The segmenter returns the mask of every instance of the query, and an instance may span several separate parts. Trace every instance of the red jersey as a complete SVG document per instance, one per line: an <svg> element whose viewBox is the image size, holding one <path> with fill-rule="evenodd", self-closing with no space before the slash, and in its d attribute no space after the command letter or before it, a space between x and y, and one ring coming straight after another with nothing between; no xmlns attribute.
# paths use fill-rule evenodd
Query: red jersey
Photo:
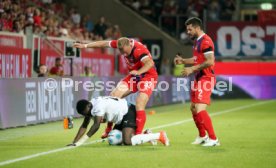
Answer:
<svg viewBox="0 0 276 168"><path fill-rule="evenodd" d="M143 59L148 58L152 59L152 57L150 53L146 47L141 43L134 40L130 40L130 42L133 47L130 55L126 55L125 53L124 57L125 61L128 67L129 72L130 71L134 70L138 70L144 65L142 61ZM145 74L150 75L154 75L154 76L158 75L155 67L153 67L149 69ZM112 40L111 42L110 40L109 46L113 48L117 48L117 40Z"/></svg>
<svg viewBox="0 0 276 168"><path fill-rule="evenodd" d="M214 53L214 45L212 39L206 34L204 34L196 40L193 46L193 51L194 65L202 64L206 59L204 55L205 54ZM200 77L204 76L214 77L214 66L210 66L195 73L197 74L195 74L197 81Z"/></svg>

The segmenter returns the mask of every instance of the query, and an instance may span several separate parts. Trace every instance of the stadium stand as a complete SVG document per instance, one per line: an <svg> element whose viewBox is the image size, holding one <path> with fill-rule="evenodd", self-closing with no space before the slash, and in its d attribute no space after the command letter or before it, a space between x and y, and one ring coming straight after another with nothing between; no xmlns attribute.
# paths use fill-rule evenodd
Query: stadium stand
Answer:
<svg viewBox="0 0 276 168"><path fill-rule="evenodd" d="M34 0L4 0L0 2L0 31L14 32L22 34L26 33L25 32L25 28L29 26L33 26L33 30L34 34L39 34L43 33L47 36L58 37L66 37L82 41L86 40L89 41L93 40L110 39L117 38L121 36L120 26L116 25L113 25L105 20L105 17L101 17L96 23L92 20L88 14L84 15L80 14L77 8L68 6L62 1L42 0L44 1Z"/></svg>
<svg viewBox="0 0 276 168"><path fill-rule="evenodd" d="M205 17L208 21L231 21L235 19L234 14L236 11L236 2L233 0L225 0L227 1L219 0L121 0L122 4L123 3L141 15L157 25L162 26L163 30L167 31L168 33L181 39L185 41L185 39L182 39L184 34L180 35L181 31L176 29L184 29L183 24L187 18L192 17L198 17L202 19ZM208 10L208 13L204 17L204 11Z"/></svg>

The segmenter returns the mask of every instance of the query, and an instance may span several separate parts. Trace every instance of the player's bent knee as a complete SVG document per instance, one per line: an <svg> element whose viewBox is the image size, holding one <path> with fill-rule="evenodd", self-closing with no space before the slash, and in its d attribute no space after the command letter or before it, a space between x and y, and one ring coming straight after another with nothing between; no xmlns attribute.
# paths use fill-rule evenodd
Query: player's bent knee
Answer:
<svg viewBox="0 0 276 168"><path fill-rule="evenodd" d="M115 97L121 98L122 96L122 95L119 91L115 90L111 92L110 95L110 96Z"/></svg>

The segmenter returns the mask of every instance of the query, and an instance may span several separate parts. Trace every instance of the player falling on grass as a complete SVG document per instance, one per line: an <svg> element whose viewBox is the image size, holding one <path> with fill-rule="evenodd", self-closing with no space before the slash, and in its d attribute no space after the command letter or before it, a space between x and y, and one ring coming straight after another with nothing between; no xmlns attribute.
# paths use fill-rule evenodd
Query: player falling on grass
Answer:
<svg viewBox="0 0 276 168"><path fill-rule="evenodd" d="M103 97L93 98L90 102L86 100L82 100L78 101L76 106L77 112L85 117L82 124L79 129L77 134L72 143L67 146L79 146L83 144L86 140L97 132L100 127L101 123L106 121L111 123L115 123L114 129L122 130L123 142L124 145L136 145L152 141L158 140L166 146L170 145L169 144L169 140L165 131L161 131L158 133L152 133L135 135L136 123L136 109L134 105L128 104L126 100L114 97L107 96ZM85 135L89 122L93 118L94 122L89 131Z"/></svg>
<svg viewBox="0 0 276 168"><path fill-rule="evenodd" d="M214 55L214 45L212 39L208 35L203 32L203 28L202 21L198 18L193 17L189 19L185 22L187 32L191 39L194 40L193 51L193 57L188 59L184 59L177 55L174 60L176 64L190 64L194 66L184 68L182 72L183 76L187 76L193 73L195 74L194 82L191 87L191 113L192 111L194 121L199 131L199 135L192 144L203 144L203 146L216 146L220 145L220 144L215 134L211 119L206 110L208 104L210 106L210 98L213 87L214 89L216 78L215 80L214 69L215 58ZM208 134L207 136L206 131Z"/></svg>
<svg viewBox="0 0 276 168"><path fill-rule="evenodd" d="M147 48L141 43L134 40L123 37L117 40L107 41L98 41L86 44L79 43L75 43L73 47L80 48L93 48L102 47L100 48L107 47L118 48L123 56L124 54L125 61L127 65L129 70L129 74L124 79L120 81L116 88L112 91L110 95L119 98L123 98L132 93L139 91L139 93L136 99L136 124L137 126L135 134L141 134L143 130L146 121L146 117L145 108L148 102L153 90L157 83L158 75L151 55ZM107 134L111 131L112 127L112 123L109 123L102 137L103 138L107 137Z"/></svg>

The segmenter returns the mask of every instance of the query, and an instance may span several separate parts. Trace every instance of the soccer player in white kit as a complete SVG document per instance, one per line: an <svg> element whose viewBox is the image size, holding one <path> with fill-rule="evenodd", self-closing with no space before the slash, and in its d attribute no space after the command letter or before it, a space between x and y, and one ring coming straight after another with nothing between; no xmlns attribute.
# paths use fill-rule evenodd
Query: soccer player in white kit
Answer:
<svg viewBox="0 0 276 168"><path fill-rule="evenodd" d="M136 127L136 109L134 105L130 104L124 99L108 96L93 98L90 102L86 100L82 100L78 101L76 106L77 112L85 117L81 126L80 127L78 132L72 143L67 146L80 146L93 135L97 132L100 127L100 124L104 122L110 122L115 123L114 129L118 129L122 131L123 139L123 145L136 145L148 142L155 140L158 140L166 146L170 145L169 144L169 140L165 131L161 131L158 133L141 134L135 135ZM89 130L86 135L86 130L91 118L95 121Z"/></svg>

